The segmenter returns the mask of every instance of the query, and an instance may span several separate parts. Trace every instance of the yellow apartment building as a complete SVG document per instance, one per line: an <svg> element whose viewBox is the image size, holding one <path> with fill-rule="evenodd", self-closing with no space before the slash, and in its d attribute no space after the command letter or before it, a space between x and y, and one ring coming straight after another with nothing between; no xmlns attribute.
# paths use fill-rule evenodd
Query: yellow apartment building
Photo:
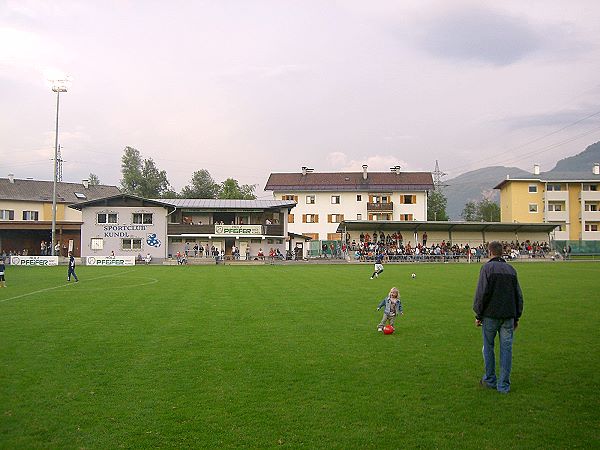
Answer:
<svg viewBox="0 0 600 450"><path fill-rule="evenodd" d="M556 224L553 239L559 241L600 241L600 166L597 162L589 174L582 173L540 174L538 165L534 166L534 172L531 177L523 178L506 178L494 188L500 190L501 222L531 223L535 222Z"/></svg>

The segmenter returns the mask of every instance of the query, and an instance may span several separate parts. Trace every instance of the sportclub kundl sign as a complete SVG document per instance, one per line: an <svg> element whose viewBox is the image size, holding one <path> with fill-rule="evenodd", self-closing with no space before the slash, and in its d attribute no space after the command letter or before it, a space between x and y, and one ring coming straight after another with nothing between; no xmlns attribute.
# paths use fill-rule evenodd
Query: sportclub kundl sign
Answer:
<svg viewBox="0 0 600 450"><path fill-rule="evenodd" d="M12 256L10 260L11 265L16 266L39 266L43 267L52 266L58 266L58 256Z"/></svg>

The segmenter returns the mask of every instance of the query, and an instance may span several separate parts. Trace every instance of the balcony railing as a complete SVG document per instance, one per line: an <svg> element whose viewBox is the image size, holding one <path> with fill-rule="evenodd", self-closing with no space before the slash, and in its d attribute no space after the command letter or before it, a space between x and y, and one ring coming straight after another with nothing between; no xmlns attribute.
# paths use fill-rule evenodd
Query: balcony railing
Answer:
<svg viewBox="0 0 600 450"><path fill-rule="evenodd" d="M367 203L367 211L370 212L393 212L393 202L388 202L390 203Z"/></svg>
<svg viewBox="0 0 600 450"><path fill-rule="evenodd" d="M567 201L569 197L569 192L567 191L546 191L545 194L545 199L548 201Z"/></svg>
<svg viewBox="0 0 600 450"><path fill-rule="evenodd" d="M580 194L580 199L584 200L600 200L600 191L582 191Z"/></svg>
<svg viewBox="0 0 600 450"><path fill-rule="evenodd" d="M263 234L267 235L276 236L283 236L284 230L284 226L281 224L274 224L270 225L267 225L263 226Z"/></svg>

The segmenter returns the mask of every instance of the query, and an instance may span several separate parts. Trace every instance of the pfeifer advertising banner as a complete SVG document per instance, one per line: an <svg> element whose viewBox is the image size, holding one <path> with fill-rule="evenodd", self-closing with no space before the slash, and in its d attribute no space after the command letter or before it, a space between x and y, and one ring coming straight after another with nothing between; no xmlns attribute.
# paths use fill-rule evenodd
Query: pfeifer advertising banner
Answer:
<svg viewBox="0 0 600 450"><path fill-rule="evenodd" d="M135 256L91 256L86 258L86 266L131 266L135 265Z"/></svg>
<svg viewBox="0 0 600 450"><path fill-rule="evenodd" d="M58 266L58 256L12 256L10 260L11 265L16 266L39 266L43 267L52 266Z"/></svg>

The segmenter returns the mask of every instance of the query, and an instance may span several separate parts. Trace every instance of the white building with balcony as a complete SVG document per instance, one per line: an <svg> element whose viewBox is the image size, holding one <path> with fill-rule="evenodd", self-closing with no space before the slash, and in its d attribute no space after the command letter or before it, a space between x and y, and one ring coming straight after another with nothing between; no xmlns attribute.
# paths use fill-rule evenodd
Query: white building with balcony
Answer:
<svg viewBox="0 0 600 450"><path fill-rule="evenodd" d="M399 166L392 168L390 172L369 172L366 164L361 172L319 173L305 167L298 173L271 173L264 190L272 191L275 199L283 201L295 201L296 205L293 214L288 215L288 228L290 232L307 236L315 240L340 240L340 234L337 230L340 222L347 221L368 221L368 232L377 229L379 223L415 221L427 221L427 193L434 188L431 172L402 172Z"/></svg>

